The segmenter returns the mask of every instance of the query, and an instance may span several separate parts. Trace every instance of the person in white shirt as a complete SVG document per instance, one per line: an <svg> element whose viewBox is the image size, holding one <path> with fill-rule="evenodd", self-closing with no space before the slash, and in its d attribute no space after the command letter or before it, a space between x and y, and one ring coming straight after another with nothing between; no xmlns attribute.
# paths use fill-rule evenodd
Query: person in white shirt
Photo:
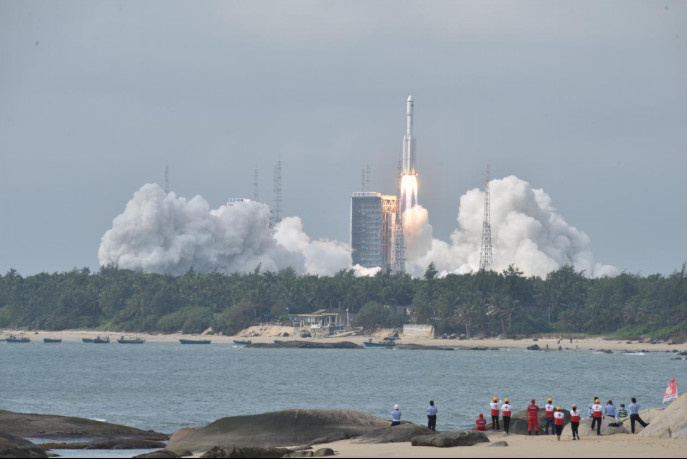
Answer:
<svg viewBox="0 0 687 459"><path fill-rule="evenodd" d="M391 422L391 427L395 426L400 425L401 421L401 413L399 405L394 405L394 409L391 413L392 423Z"/></svg>
<svg viewBox="0 0 687 459"><path fill-rule="evenodd" d="M509 398L506 398L501 408L502 416L503 417L504 431L508 436L512 410L512 407L509 402Z"/></svg>
<svg viewBox="0 0 687 459"><path fill-rule="evenodd" d="M428 427L430 429L433 431L436 431L436 422L438 409L436 407L434 403L434 401L429 401L430 405L427 409Z"/></svg>
<svg viewBox="0 0 687 459"><path fill-rule="evenodd" d="M490 412L492 420L492 430L496 431L500 430L499 420L500 410L499 401L498 397L494 397L490 405Z"/></svg>

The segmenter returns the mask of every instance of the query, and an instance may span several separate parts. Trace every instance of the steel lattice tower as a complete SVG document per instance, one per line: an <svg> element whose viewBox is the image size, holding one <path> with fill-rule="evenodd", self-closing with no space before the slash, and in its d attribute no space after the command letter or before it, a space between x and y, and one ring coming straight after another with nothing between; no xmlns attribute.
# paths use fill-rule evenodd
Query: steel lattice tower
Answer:
<svg viewBox="0 0 687 459"><path fill-rule="evenodd" d="M281 181L282 177L281 166L281 160L278 160L277 164L274 167L273 190L273 206L271 212L271 223L270 221L272 227L279 223L282 218L282 186Z"/></svg>
<svg viewBox="0 0 687 459"><path fill-rule="evenodd" d="M480 258L480 271L485 271L490 270L493 262L493 253L491 233L490 214L490 189L489 185L490 179L490 168L487 164L486 175L484 210L484 212Z"/></svg>

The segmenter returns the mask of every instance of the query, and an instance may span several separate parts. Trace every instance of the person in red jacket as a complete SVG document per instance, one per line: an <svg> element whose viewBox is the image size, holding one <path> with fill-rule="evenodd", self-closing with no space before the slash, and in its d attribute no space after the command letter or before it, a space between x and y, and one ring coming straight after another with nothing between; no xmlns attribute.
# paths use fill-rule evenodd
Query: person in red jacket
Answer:
<svg viewBox="0 0 687 459"><path fill-rule="evenodd" d="M486 428L487 422L482 413L480 413L478 419L477 418L476 423L477 427L473 430L480 431L484 431L488 430Z"/></svg>
<svg viewBox="0 0 687 459"><path fill-rule="evenodd" d="M500 430L499 420L500 410L499 401L498 397L494 397L490 406L490 410L492 421L492 429L496 431Z"/></svg>
<svg viewBox="0 0 687 459"><path fill-rule="evenodd" d="M557 436L557 440L560 441L561 435L564 427L564 423L565 415L560 406L556 406L554 414L554 420L555 432Z"/></svg>
<svg viewBox="0 0 687 459"><path fill-rule="evenodd" d="M538 422L538 413L540 409L536 404L536 400L532 398L531 403L527 408L528 416L528 435L531 435L533 430L537 436L539 431Z"/></svg>
<svg viewBox="0 0 687 459"><path fill-rule="evenodd" d="M573 440L580 440L579 431L578 431L581 418L581 414L577 409L577 405L573 404L570 412L571 420L571 427L573 436Z"/></svg>
<svg viewBox="0 0 687 459"><path fill-rule="evenodd" d="M600 431L602 422L603 414L603 408L600 404L600 400L597 398L592 406L592 423L591 428L593 432L596 424L597 436L602 436Z"/></svg>

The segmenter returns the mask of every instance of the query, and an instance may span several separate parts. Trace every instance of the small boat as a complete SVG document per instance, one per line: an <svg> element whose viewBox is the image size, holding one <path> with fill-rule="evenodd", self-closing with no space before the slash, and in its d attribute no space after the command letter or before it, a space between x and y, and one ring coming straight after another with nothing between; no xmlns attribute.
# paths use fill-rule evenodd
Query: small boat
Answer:
<svg viewBox="0 0 687 459"><path fill-rule="evenodd" d="M211 340L199 340L185 339L181 339L179 340L181 344L211 344Z"/></svg>
<svg viewBox="0 0 687 459"><path fill-rule="evenodd" d="M103 337L99 336L94 339L93 343L100 344L106 344L110 343L110 338L107 336Z"/></svg>
<svg viewBox="0 0 687 459"><path fill-rule="evenodd" d="M116 341L120 344L141 344L145 343L145 339L139 338L141 337L131 338L125 338L123 335L121 338Z"/></svg>
<svg viewBox="0 0 687 459"><path fill-rule="evenodd" d="M22 336L10 335L6 338L6 343L27 343L31 342L30 338Z"/></svg>
<svg viewBox="0 0 687 459"><path fill-rule="evenodd" d="M54 338L44 338L43 340L45 344L54 343L61 343L62 341L62 339Z"/></svg>
<svg viewBox="0 0 687 459"><path fill-rule="evenodd" d="M82 338L82 341L85 343L94 343L95 339L93 338Z"/></svg>
<svg viewBox="0 0 687 459"><path fill-rule="evenodd" d="M395 347L398 343L396 342L397 338L385 338L380 342L373 342L370 338L370 340L363 343L366 348L391 348Z"/></svg>
<svg viewBox="0 0 687 459"><path fill-rule="evenodd" d="M234 344L242 346L252 345L252 341L250 340L233 340Z"/></svg>

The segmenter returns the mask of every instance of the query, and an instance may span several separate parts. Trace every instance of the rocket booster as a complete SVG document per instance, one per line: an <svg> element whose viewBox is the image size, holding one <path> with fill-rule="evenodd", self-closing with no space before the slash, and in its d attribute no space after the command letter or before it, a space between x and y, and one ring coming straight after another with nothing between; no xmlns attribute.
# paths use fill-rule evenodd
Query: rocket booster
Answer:
<svg viewBox="0 0 687 459"><path fill-rule="evenodd" d="M415 154L415 139L413 136L413 118L414 104L412 96L409 96L407 100L407 131L403 141L402 175L416 175Z"/></svg>

